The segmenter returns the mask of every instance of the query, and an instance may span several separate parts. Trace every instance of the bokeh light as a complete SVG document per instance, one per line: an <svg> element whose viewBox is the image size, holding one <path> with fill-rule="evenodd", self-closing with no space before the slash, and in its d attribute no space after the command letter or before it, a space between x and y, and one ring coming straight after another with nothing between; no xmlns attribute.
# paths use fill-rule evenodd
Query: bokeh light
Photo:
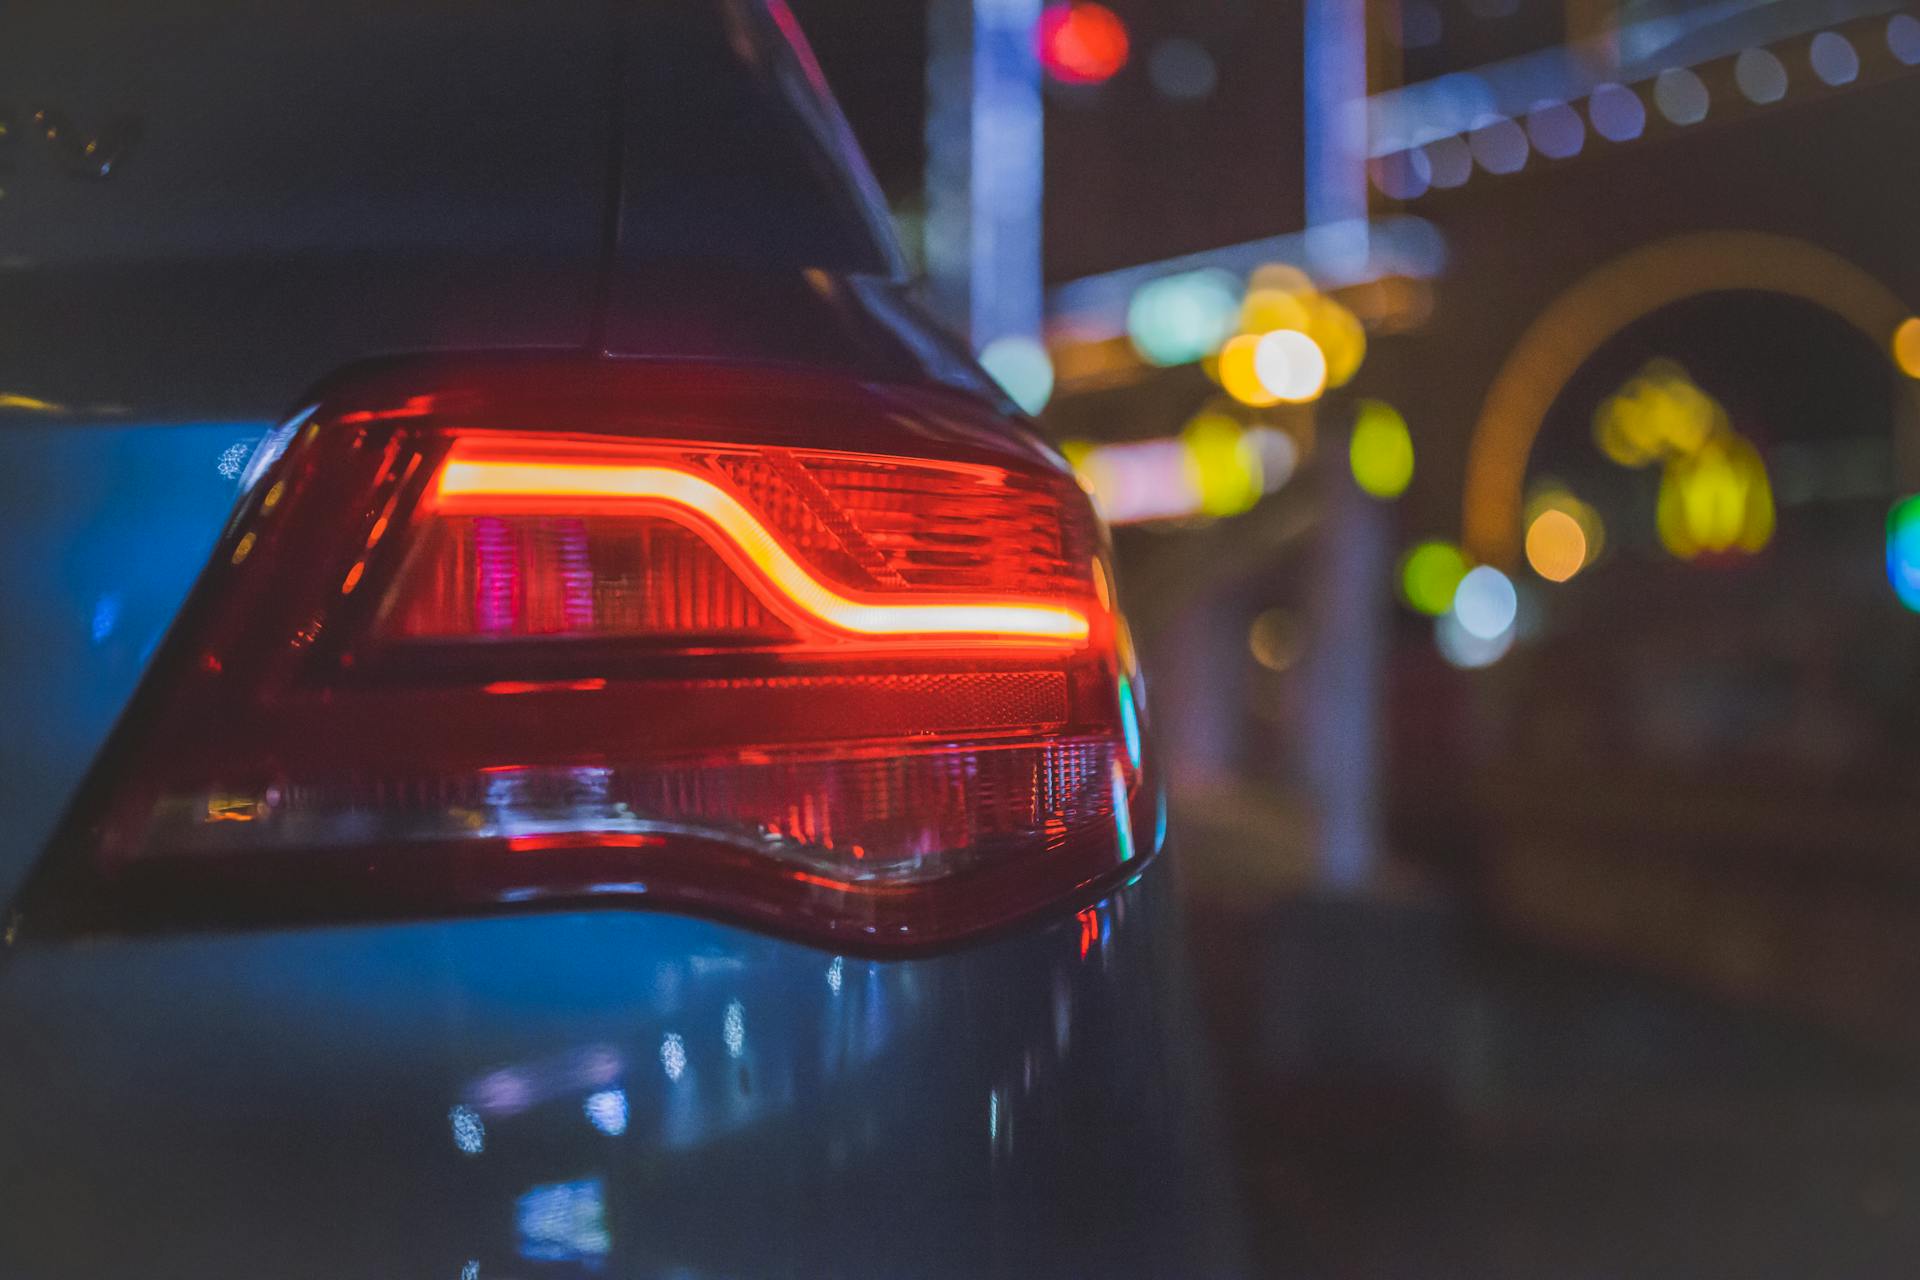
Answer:
<svg viewBox="0 0 1920 1280"><path fill-rule="evenodd" d="M1047 73L1062 83L1078 85L1102 84L1125 67L1131 47L1126 26L1113 11L1090 0L1073 0L1069 3L1054 4L1044 10L1039 21L1038 36L1041 61Z"/></svg>
<svg viewBox="0 0 1920 1280"><path fill-rule="evenodd" d="M1694 454L1670 458L1663 473L1656 512L1658 534L1665 549L1678 558L1690 560L1705 555L1736 551L1751 554L1763 549L1771 539L1776 517L1767 470L1755 445L1731 431L1708 441Z"/></svg>
<svg viewBox="0 0 1920 1280"><path fill-rule="evenodd" d="M1809 60L1817 76L1829 86L1837 86L1851 82L1857 77L1860 66L1858 54L1851 43L1837 32L1827 31L1815 35L1809 46Z"/></svg>
<svg viewBox="0 0 1920 1280"><path fill-rule="evenodd" d="M1527 135L1517 123L1510 119L1496 115L1477 120L1470 134L1469 143L1474 159L1488 172L1498 175L1512 174L1524 168L1530 151Z"/></svg>
<svg viewBox="0 0 1920 1280"><path fill-rule="evenodd" d="M1240 327L1246 333L1257 335L1280 329L1307 330L1311 319L1306 299L1312 295L1312 284L1303 278L1297 285L1283 272L1269 267L1257 272L1248 290L1241 310Z"/></svg>
<svg viewBox="0 0 1920 1280"><path fill-rule="evenodd" d="M1527 131L1535 149L1551 159L1566 159L1578 154L1584 145L1585 126L1578 112L1567 103L1555 101L1539 105L1527 117Z"/></svg>
<svg viewBox="0 0 1920 1280"><path fill-rule="evenodd" d="M1473 156L1465 139L1450 135L1427 143L1423 149L1428 162L1429 181L1432 187L1443 189L1456 188L1466 183L1472 174Z"/></svg>
<svg viewBox="0 0 1920 1280"><path fill-rule="evenodd" d="M993 340L979 353L979 363L1023 410L1030 414L1038 414L1051 399L1054 386L1054 369L1047 351L1038 340L1019 336L1007 336Z"/></svg>
<svg viewBox="0 0 1920 1280"><path fill-rule="evenodd" d="M1920 379L1920 317L1909 317L1898 326L1892 338L1891 347L1894 360L1903 373L1912 378Z"/></svg>
<svg viewBox="0 0 1920 1280"><path fill-rule="evenodd" d="M1262 335L1253 347L1252 364L1258 381L1275 400L1290 403L1304 403L1318 397L1326 388L1328 377L1328 362L1320 346L1307 333L1291 329L1280 329Z"/></svg>
<svg viewBox="0 0 1920 1280"><path fill-rule="evenodd" d="M1354 480L1362 490L1374 497L1389 500L1399 497L1407 488L1414 474L1415 454L1409 430L1403 416L1389 404L1375 400L1362 400L1359 406L1349 445L1350 464Z"/></svg>
<svg viewBox="0 0 1920 1280"><path fill-rule="evenodd" d="M1744 50L1735 61L1735 80L1742 93L1752 102L1763 105L1776 102L1785 96L1788 88L1788 77L1785 67L1775 55L1766 49L1756 47Z"/></svg>
<svg viewBox="0 0 1920 1280"><path fill-rule="evenodd" d="M1898 599L1909 610L1920 612L1920 496L1904 498L1895 503L1889 512L1886 539L1886 561L1889 580Z"/></svg>
<svg viewBox="0 0 1920 1280"><path fill-rule="evenodd" d="M1529 525L1525 537L1525 553L1529 564L1538 575L1549 581L1559 583L1571 579L1587 563L1587 538L1579 522L1565 510L1550 508L1540 512Z"/></svg>
<svg viewBox="0 0 1920 1280"><path fill-rule="evenodd" d="M1666 118L1674 124L1684 126L1698 123L1707 117L1710 106L1710 95L1703 81L1691 70L1681 67L1671 67L1661 72L1655 79L1654 90L1655 103Z"/></svg>
<svg viewBox="0 0 1920 1280"><path fill-rule="evenodd" d="M1237 281L1226 272L1211 269L1184 273L1155 280L1138 289L1130 303L1126 322L1132 344L1142 357L1155 365L1170 366L1194 362L1218 349L1235 330L1242 305Z"/></svg>
<svg viewBox="0 0 1920 1280"><path fill-rule="evenodd" d="M1306 301L1309 318L1306 331L1320 349L1327 366L1326 385L1337 387L1346 385L1357 373L1365 357L1367 346L1366 332L1362 323L1348 307L1325 295L1315 295Z"/></svg>
<svg viewBox="0 0 1920 1280"><path fill-rule="evenodd" d="M1435 620L1435 643L1443 658L1451 665L1463 669L1477 669L1493 665L1511 649L1516 634L1511 626L1493 637L1478 636L1469 631L1454 613L1446 613Z"/></svg>
<svg viewBox="0 0 1920 1280"><path fill-rule="evenodd" d="M1614 83L1603 83L1592 90L1588 100L1588 115L1596 133L1610 141L1625 142L1637 138L1644 129L1646 117L1644 104L1633 90Z"/></svg>
<svg viewBox="0 0 1920 1280"><path fill-rule="evenodd" d="M1218 74L1214 58L1198 41L1187 38L1172 38L1160 42L1148 58L1148 75L1155 89L1165 97L1178 101L1198 100L1211 95L1217 86Z"/></svg>
<svg viewBox="0 0 1920 1280"><path fill-rule="evenodd" d="M1228 341L1219 354L1217 372L1222 388L1237 401L1253 407L1269 407L1279 403L1280 398L1268 389L1256 369L1255 357L1261 338L1251 334L1240 334Z"/></svg>
<svg viewBox="0 0 1920 1280"><path fill-rule="evenodd" d="M1221 516L1237 514L1250 509L1264 493L1263 463L1256 444L1238 421L1224 413L1203 413L1189 423L1181 435L1187 466L1202 515Z"/></svg>
<svg viewBox="0 0 1920 1280"><path fill-rule="evenodd" d="M1283 608L1270 608L1256 616L1249 628L1247 641L1250 654L1257 663L1271 671L1285 672L1297 664L1305 649L1306 629L1298 614Z"/></svg>
<svg viewBox="0 0 1920 1280"><path fill-rule="evenodd" d="M1909 13L1899 13L1890 18L1886 30L1886 43L1893 56L1903 64L1909 66L1920 64L1920 19Z"/></svg>
<svg viewBox="0 0 1920 1280"><path fill-rule="evenodd" d="M1431 164L1425 151L1417 148L1393 152L1369 161L1369 172L1375 186L1383 195L1396 200L1413 200L1425 194L1431 185L1432 173Z"/></svg>
<svg viewBox="0 0 1920 1280"><path fill-rule="evenodd" d="M1530 566L1542 577L1552 581L1565 581L1598 559L1605 546L1606 530L1598 511L1557 482L1549 481L1530 495L1524 511L1523 522L1527 531L1523 543ZM1578 535L1577 543L1559 518L1542 523L1542 517L1550 513L1571 521Z"/></svg>
<svg viewBox="0 0 1920 1280"><path fill-rule="evenodd" d="M1416 545L1402 559L1399 576L1403 598L1410 607L1421 613L1437 616L1450 611L1456 593L1469 567L1464 555L1457 546L1444 541L1430 540Z"/></svg>
<svg viewBox="0 0 1920 1280"><path fill-rule="evenodd" d="M1517 615L1518 597L1512 581L1501 570L1489 565L1480 565L1468 571L1460 581L1453 600L1452 612L1466 633L1481 640L1495 640L1512 630Z"/></svg>
<svg viewBox="0 0 1920 1280"><path fill-rule="evenodd" d="M1618 392L1604 401L1596 412L1593 426L1596 443L1608 458L1625 467L1641 467L1664 457L1695 454L1714 436L1730 429L1723 408L1693 383L1683 368L1669 360L1657 359L1650 362Z"/></svg>

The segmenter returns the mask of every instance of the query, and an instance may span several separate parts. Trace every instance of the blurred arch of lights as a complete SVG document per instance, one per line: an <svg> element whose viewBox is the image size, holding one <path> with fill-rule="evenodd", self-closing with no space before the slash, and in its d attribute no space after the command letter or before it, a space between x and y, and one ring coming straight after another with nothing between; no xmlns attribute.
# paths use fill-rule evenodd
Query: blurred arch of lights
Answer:
<svg viewBox="0 0 1920 1280"><path fill-rule="evenodd" d="M1742 290L1776 293L1821 306L1850 323L1883 351L1912 310L1879 280L1839 255L1803 240L1768 233L1724 230L1683 234L1633 250L1593 270L1560 294L1522 333L1489 386L1468 444L1462 543L1477 561L1509 567L1520 561L1526 469L1535 438L1561 389L1602 345L1636 321L1669 304L1708 293ZM1906 383L1906 416L1920 420L1920 382Z"/></svg>

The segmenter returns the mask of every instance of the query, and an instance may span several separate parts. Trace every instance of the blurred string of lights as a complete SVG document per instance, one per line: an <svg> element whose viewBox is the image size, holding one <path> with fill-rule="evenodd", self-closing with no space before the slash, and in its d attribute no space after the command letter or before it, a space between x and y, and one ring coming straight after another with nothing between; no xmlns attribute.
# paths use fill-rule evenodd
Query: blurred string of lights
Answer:
<svg viewBox="0 0 1920 1280"><path fill-rule="evenodd" d="M1797 93L1842 88L1860 80L1869 62L1881 75L1920 65L1920 18L1904 12L1784 40L1770 47L1755 45L1701 67L1669 66L1635 83L1602 82L1577 95L1538 98L1526 110L1503 115L1489 80L1474 72L1457 72L1414 87L1419 93L1403 111L1374 106L1375 143L1369 170L1374 187L1390 199L1405 201L1466 184L1476 168L1499 177L1523 171L1534 154L1550 161L1567 161L1582 153L1588 130L1608 143L1623 144L1640 138L1656 115L1677 130L1700 124L1725 105L1715 102L1709 83L1729 82L1751 107L1771 107Z"/></svg>
<svg viewBox="0 0 1920 1280"><path fill-rule="evenodd" d="M1286 263L1269 263L1256 268L1245 283L1221 268L1200 268L1147 279L1136 288L1127 309L1128 340L1142 361L1159 368L1198 362L1226 395L1190 420L1179 437L1111 444L1068 442L1068 455L1108 521L1116 524L1241 514L1287 481L1302 455L1303 424L1289 429L1247 418L1249 411L1297 409L1317 402L1328 389L1352 382L1365 359L1367 340L1364 322L1337 298L1319 289L1306 272ZM1392 500L1405 492L1414 474L1414 444L1401 413L1380 400L1356 403L1347 459L1357 486L1377 499Z"/></svg>

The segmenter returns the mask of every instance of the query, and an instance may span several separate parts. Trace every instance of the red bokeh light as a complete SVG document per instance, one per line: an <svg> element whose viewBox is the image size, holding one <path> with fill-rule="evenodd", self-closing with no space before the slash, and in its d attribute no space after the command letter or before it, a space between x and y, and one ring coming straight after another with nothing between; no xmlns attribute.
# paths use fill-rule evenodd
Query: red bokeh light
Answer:
<svg viewBox="0 0 1920 1280"><path fill-rule="evenodd" d="M1120 71L1129 59L1130 43L1127 28L1120 18L1106 6L1081 0L1049 6L1042 14L1038 28L1040 55L1045 70L1057 80L1067 84L1086 85L1102 83Z"/></svg>

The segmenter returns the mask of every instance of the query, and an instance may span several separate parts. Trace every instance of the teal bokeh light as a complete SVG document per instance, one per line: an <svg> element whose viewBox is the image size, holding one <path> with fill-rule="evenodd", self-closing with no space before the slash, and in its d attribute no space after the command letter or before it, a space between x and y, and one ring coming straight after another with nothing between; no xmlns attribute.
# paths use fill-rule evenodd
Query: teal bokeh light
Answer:
<svg viewBox="0 0 1920 1280"><path fill-rule="evenodd" d="M1223 271L1209 269L1183 273L1152 281L1138 289L1129 306L1127 321L1130 340L1143 358L1156 365L1171 366L1198 361L1216 350L1238 329L1241 301L1239 281Z"/></svg>
<svg viewBox="0 0 1920 1280"><path fill-rule="evenodd" d="M1888 577L1896 595L1905 607L1920 613L1920 495L1899 500L1890 510L1887 523L1886 558Z"/></svg>

